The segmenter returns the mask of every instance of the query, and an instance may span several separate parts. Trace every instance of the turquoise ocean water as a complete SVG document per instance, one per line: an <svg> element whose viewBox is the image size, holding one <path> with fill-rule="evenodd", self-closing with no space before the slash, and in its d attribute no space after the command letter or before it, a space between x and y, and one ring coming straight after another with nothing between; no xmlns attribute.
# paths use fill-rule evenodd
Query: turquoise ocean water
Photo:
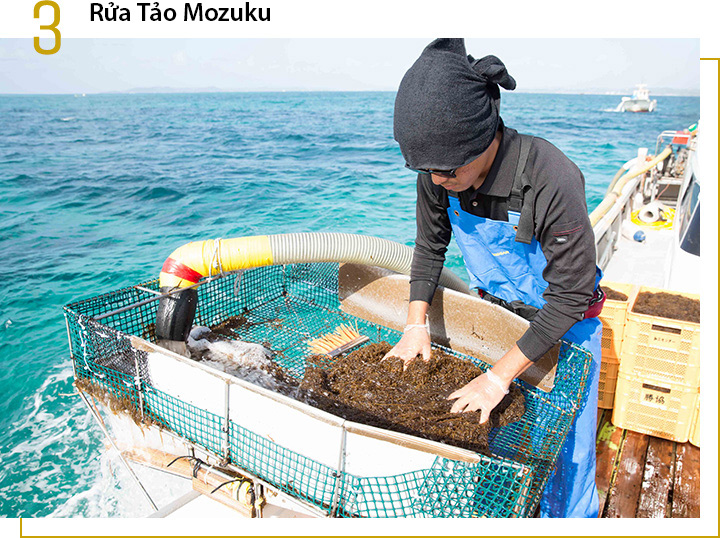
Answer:
<svg viewBox="0 0 720 538"><path fill-rule="evenodd" d="M393 92L381 93L250 93L53 96L0 96L0 268L5 280L0 293L0 459L0 516L108 516L139 515L134 503L119 495L122 487L132 488L117 461L104 457L102 435L74 393L62 306L72 301L131 285L156 276L166 257L179 245L192 240L262 234L332 231L375 235L411 245L414 237L414 177L406 168L392 134ZM619 96L528 94L504 94L502 115L508 126L552 141L577 163L586 176L588 206L592 210L600 201L613 174L644 145L654 152L656 136L664 129L683 129L699 119L699 97L658 97L658 111L652 114L613 113ZM446 264L465 277L458 249L452 247Z"/></svg>

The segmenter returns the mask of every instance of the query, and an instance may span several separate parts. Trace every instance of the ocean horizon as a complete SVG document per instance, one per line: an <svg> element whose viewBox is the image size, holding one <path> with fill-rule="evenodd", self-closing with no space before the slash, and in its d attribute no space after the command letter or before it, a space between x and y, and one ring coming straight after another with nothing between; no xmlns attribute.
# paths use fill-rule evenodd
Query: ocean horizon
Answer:
<svg viewBox="0 0 720 538"><path fill-rule="evenodd" d="M49 96L90 95L127 95L150 94L164 94L168 95L179 94L230 93L382 93L396 93L396 89L378 89L374 90L352 89L283 88L263 88L225 89L210 87L204 88L147 87L145 88L133 88L125 90L96 91L80 90L72 92L49 93L41 92L16 92L4 93L0 92L0 96L36 96L45 95ZM545 89L517 89L512 92L515 94L552 95L569 95L624 96L632 93L631 87L623 90L601 90L597 89L577 90ZM689 88L687 89L653 90L650 98L661 97L700 97L700 88Z"/></svg>

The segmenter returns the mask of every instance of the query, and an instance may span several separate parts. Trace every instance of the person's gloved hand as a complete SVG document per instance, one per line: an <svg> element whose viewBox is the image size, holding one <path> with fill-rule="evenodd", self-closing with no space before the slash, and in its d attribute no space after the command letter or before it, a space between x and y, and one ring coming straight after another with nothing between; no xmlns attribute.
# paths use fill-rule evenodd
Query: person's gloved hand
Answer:
<svg viewBox="0 0 720 538"><path fill-rule="evenodd" d="M404 330L404 334L399 342L381 359L384 360L389 357L397 357L403 360L404 366L414 359L418 354L422 355L423 360L429 360L431 353L430 338L427 325L407 325Z"/></svg>
<svg viewBox="0 0 720 538"><path fill-rule="evenodd" d="M477 377L461 388L452 393L447 399L457 399L451 409L452 413L466 412L480 410L481 414L480 424L482 424L488 421L490 413L501 401L509 391L509 382L506 383L490 369L487 372Z"/></svg>

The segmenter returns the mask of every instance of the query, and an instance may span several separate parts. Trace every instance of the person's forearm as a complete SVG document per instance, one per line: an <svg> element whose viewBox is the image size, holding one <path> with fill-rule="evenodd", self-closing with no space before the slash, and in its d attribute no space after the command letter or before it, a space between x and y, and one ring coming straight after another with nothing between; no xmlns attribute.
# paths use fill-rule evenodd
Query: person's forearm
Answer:
<svg viewBox="0 0 720 538"><path fill-rule="evenodd" d="M447 198L447 192L442 188L434 185L429 175L419 174L417 182L416 229L415 246L411 268L410 281L410 301L423 301L431 303L443 266L447 249L452 233L448 215L446 209L448 205Z"/></svg>
<svg viewBox="0 0 720 538"><path fill-rule="evenodd" d="M416 324L425 324L426 320L427 313L430 306L428 302L419 300L409 301L407 321L407 325Z"/></svg>
<svg viewBox="0 0 720 538"><path fill-rule="evenodd" d="M520 350L516 344L512 349L505 354L492 368L493 373L499 377L506 386L509 386L511 382L533 364Z"/></svg>

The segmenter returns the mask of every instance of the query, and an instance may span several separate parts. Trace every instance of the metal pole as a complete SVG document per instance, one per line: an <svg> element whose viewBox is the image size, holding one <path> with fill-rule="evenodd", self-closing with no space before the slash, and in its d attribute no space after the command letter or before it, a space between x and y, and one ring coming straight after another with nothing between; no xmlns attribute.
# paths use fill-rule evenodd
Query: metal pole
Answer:
<svg viewBox="0 0 720 538"><path fill-rule="evenodd" d="M136 374L135 382L138 395L138 401L140 408L140 417L144 422L144 403L142 386L139 367L137 356L138 351L134 351L133 355L135 364Z"/></svg>
<svg viewBox="0 0 720 538"><path fill-rule="evenodd" d="M256 503L255 502L256 517L263 518L263 505L266 500L264 496L264 486L260 483L254 483L253 486L255 491Z"/></svg>
<svg viewBox="0 0 720 538"><path fill-rule="evenodd" d="M225 380L225 413L223 426L222 430L224 434L222 442L222 448L223 456L226 462L229 462L230 458L230 442L229 423L230 401L230 385L229 380Z"/></svg>
<svg viewBox="0 0 720 538"><path fill-rule="evenodd" d="M142 491L145 497L155 512L158 508L141 482L124 457L107 430L102 421L90 404L83 392L78 389L78 392L92 415L110 443L117 452L122 462L136 483Z"/></svg>
<svg viewBox="0 0 720 538"><path fill-rule="evenodd" d="M132 287L136 288L135 289L149 293L153 295L158 295L156 296L164 295L163 293L155 290L138 285L136 285Z"/></svg>
<svg viewBox="0 0 720 538"><path fill-rule="evenodd" d="M73 369L73 373L74 379L78 379L77 370L75 360L73 354L73 348L72 341L70 333L69 325L69 321L67 316L67 312L63 315L65 316L66 326L69 345L70 355L71 360Z"/></svg>
<svg viewBox="0 0 720 538"><path fill-rule="evenodd" d="M346 444L346 437L347 433L344 424L341 429L341 438L339 459L336 474L330 515L332 517L336 517L339 503L340 489L342 483L342 479L344 475Z"/></svg>
<svg viewBox="0 0 720 538"><path fill-rule="evenodd" d="M185 287L172 290L166 293L160 293L154 297L140 301L118 309L102 314L93 317L92 319L98 321L106 318L153 302L165 297L169 297L173 295L192 288L196 288L199 286L220 278L225 275L215 275L190 286ZM158 293L150 290L146 290L152 293Z"/></svg>
<svg viewBox="0 0 720 538"><path fill-rule="evenodd" d="M159 300L160 298L170 296L170 294L165 294L167 295L158 296L145 300L115 310L110 312L93 317L94 320L98 321L112 316L150 303Z"/></svg>

